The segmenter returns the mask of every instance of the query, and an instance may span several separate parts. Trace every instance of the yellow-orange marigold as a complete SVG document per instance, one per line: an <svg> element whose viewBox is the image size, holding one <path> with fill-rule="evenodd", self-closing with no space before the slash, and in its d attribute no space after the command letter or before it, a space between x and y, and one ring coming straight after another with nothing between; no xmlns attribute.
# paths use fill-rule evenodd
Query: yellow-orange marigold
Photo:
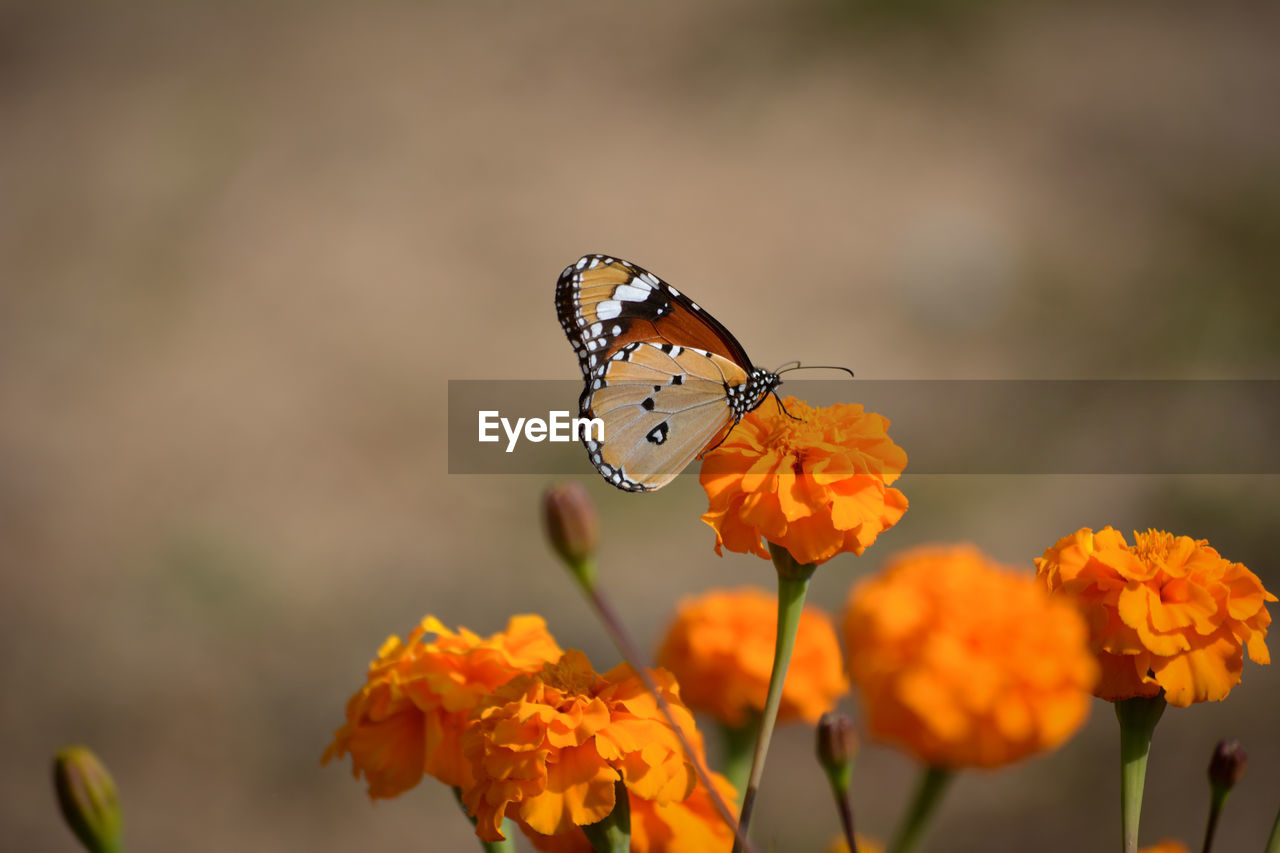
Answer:
<svg viewBox="0 0 1280 853"><path fill-rule="evenodd" d="M769 556L762 539L786 548L799 564L821 563L842 552L860 554L906 513L907 501L902 492L890 487L906 466L906 453L887 436L888 420L853 403L817 408L790 396L783 402L791 418L775 405L764 404L743 418L721 445L705 456L699 478L709 497L709 510L701 518L716 530L716 549Z"/></svg>
<svg viewBox="0 0 1280 853"><path fill-rule="evenodd" d="M1058 541L1037 561L1038 577L1048 589L1075 600L1089 620L1092 647L1103 669L1095 694L1109 701L1164 693L1169 704L1185 707L1195 702L1223 699L1241 679L1245 649L1254 662L1266 665L1270 660L1265 641L1270 618L1264 603L1278 600L1246 566L1223 559L1206 541L1155 530L1135 534L1132 547L1119 532L1109 527L1095 533L1087 527Z"/></svg>
<svg viewBox="0 0 1280 853"><path fill-rule="evenodd" d="M852 589L844 626L850 672L867 712L868 729L874 736L899 745L928 764L949 767L996 767L1059 745L1083 723L1089 711L1089 693L1097 677L1097 665L1088 649L1086 624L1073 607L1046 594L1031 576L995 564L973 546L924 546L896 556L879 575L860 582Z"/></svg>
<svg viewBox="0 0 1280 853"><path fill-rule="evenodd" d="M734 838L733 831L721 818L705 788L700 783L684 801L661 804L629 794L631 822L631 852L636 853L724 853L731 850ZM592 853L593 848L583 832L576 827L564 834L553 836L540 835L521 824L522 829L535 848L546 853ZM732 803L738 792L721 774L711 772L711 780L725 802Z"/></svg>
<svg viewBox="0 0 1280 853"><path fill-rule="evenodd" d="M682 699L690 709L707 711L718 720L734 727L745 724L749 712L763 710L770 677L776 634L777 595L753 587L733 590L718 590L683 600L664 638L657 662L672 672L680 683ZM837 635L829 615L810 605L802 612L790 667L784 687L777 722L802 719L812 725L848 691Z"/></svg>
<svg viewBox="0 0 1280 853"><path fill-rule="evenodd" d="M345 723L336 732L321 761L351 754L353 776L366 778L370 798L391 798L417 785L424 772L453 787L470 783L470 764L463 759L459 739L470 713L481 698L516 675L539 668L544 662L557 660L563 654L539 616L512 616L505 631L484 639L462 627L455 633L444 627L434 616L426 616L403 643L395 634L386 639L368 668L366 683L348 700Z"/></svg>
<svg viewBox="0 0 1280 853"><path fill-rule="evenodd" d="M601 676L595 673L584 654L570 650L555 664L545 664L539 671L513 679L480 703L461 742L475 773L475 783L463 791L463 802L477 819L476 832L486 842L501 839L500 825L506 815L545 835L558 835L605 818L615 807L615 782L620 779L636 797L663 803L685 800L694 788L695 774L677 737L639 676L626 663ZM691 737L696 733L691 713L681 704L675 679L662 669L652 673L681 728Z"/></svg>

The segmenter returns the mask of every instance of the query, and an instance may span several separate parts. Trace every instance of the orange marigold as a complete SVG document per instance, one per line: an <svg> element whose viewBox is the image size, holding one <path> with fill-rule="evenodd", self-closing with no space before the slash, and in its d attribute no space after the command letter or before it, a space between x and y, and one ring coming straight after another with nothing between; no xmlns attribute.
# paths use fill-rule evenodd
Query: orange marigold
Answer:
<svg viewBox="0 0 1280 853"><path fill-rule="evenodd" d="M770 677L776 634L777 595L753 587L734 590L717 590L681 601L674 622L669 626L658 655L658 663L672 672L680 683L682 699L690 709L706 711L720 721L735 727L745 724L749 710L760 711L764 706ZM778 722L802 719L812 725L848 691L838 639L830 616L811 605L802 611L796 642L778 716Z"/></svg>
<svg viewBox="0 0 1280 853"><path fill-rule="evenodd" d="M790 417L773 405L762 405L742 419L720 446L705 455L699 478L709 497L709 510L701 518L716 530L716 549L769 556L762 539L786 548L799 564L823 563L842 551L860 554L885 530L894 525L907 510L907 500L899 490L890 487L907 464L906 453L887 436L888 420L853 403L817 409L789 395L784 402Z"/></svg>
<svg viewBox="0 0 1280 853"><path fill-rule="evenodd" d="M615 782L621 778L629 791L640 798L665 803L684 800L693 790L696 775L677 737L639 676L626 663L601 676L595 673L585 655L571 649L556 664L546 664L537 672L517 677L497 690L477 707L471 726L462 736L463 750L474 770L476 782L463 791L463 802L477 819L476 832L485 841L500 840L503 816L509 816L543 835L557 835L604 818L615 808ZM691 738L695 732L692 715L681 703L675 679L664 670L654 670L654 679L669 703L677 723Z"/></svg>
<svg viewBox="0 0 1280 853"><path fill-rule="evenodd" d="M1139 849L1138 853L1191 853L1186 845L1179 841L1171 839L1166 839L1156 844Z"/></svg>
<svg viewBox="0 0 1280 853"><path fill-rule="evenodd" d="M631 821L631 853L714 853L731 850L734 838L733 831L720 817L706 789L699 783L687 799L663 804L629 794ZM583 832L576 827L564 834L553 836L540 835L521 824L521 828L536 849L545 853L592 853L593 848ZM711 779L723 799L731 804L737 796L735 788L720 774L711 772Z"/></svg>
<svg viewBox="0 0 1280 853"><path fill-rule="evenodd" d="M1205 541L1154 530L1134 534L1135 545L1130 546L1119 532L1109 527L1095 533L1087 527L1058 541L1037 561L1038 577L1048 589L1076 600L1089 620L1092 647L1103 669L1095 695L1110 701L1164 693L1169 704L1185 707L1195 702L1223 699L1241 679L1245 649L1254 662L1266 665L1270 660L1265 641L1270 618L1264 603L1278 600L1247 567L1224 559Z"/></svg>
<svg viewBox="0 0 1280 853"><path fill-rule="evenodd" d="M897 556L878 576L862 581L852 591L844 623L850 672L867 712L868 729L874 736L898 744L928 764L949 767L996 767L1059 745L1083 723L1089 711L1089 692L1097 677L1097 665L1088 651L1086 624L1073 607L1046 594L1029 575L996 565L971 545L920 547Z"/></svg>
<svg viewBox="0 0 1280 853"><path fill-rule="evenodd" d="M354 777L366 779L370 798L391 798L417 785L424 772L451 786L464 786L471 781L470 764L463 759L459 739L470 713L481 698L519 673L531 671L563 655L540 616L512 616L505 631L484 639L462 627L455 634L432 616L425 617L404 642L393 634L382 645L368 670L366 683L348 700L345 724L335 731L333 741L323 754L322 763L350 753Z"/></svg>

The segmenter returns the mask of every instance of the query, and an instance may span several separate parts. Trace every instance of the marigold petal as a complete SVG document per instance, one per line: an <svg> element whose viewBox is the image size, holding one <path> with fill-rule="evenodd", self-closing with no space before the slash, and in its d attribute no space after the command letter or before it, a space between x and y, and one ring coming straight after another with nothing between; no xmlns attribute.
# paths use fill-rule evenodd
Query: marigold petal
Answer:
<svg viewBox="0 0 1280 853"><path fill-rule="evenodd" d="M1226 636L1221 636L1205 647L1193 649L1187 653L1155 660L1152 667L1156 681L1164 688L1166 700L1173 706L1186 707L1195 702L1222 700L1239 681L1243 667L1243 656L1238 644Z"/></svg>
<svg viewBox="0 0 1280 853"><path fill-rule="evenodd" d="M590 746L562 748L556 755L556 761L547 763L547 776L545 788L536 796L523 802L518 811L519 817L537 832L552 835L568 831L574 827L598 822L611 813L615 805L615 784L620 773L602 760Z"/></svg>

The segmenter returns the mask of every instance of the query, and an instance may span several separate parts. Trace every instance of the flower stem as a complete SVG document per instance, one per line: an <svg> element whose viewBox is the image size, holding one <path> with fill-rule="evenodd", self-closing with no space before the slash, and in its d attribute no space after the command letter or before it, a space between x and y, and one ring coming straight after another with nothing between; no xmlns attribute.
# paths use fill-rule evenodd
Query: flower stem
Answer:
<svg viewBox="0 0 1280 853"><path fill-rule="evenodd" d="M924 770L910 806L899 827L888 853L911 853L915 850L945 791L954 774L950 770L936 766L930 766Z"/></svg>
<svg viewBox="0 0 1280 853"><path fill-rule="evenodd" d="M1230 791L1212 785L1211 792L1210 808L1202 848L1202 853L1210 853L1214 836L1220 816Z"/></svg>
<svg viewBox="0 0 1280 853"><path fill-rule="evenodd" d="M1264 853L1280 853L1280 811L1278 811L1274 822L1271 831Z"/></svg>
<svg viewBox="0 0 1280 853"><path fill-rule="evenodd" d="M590 842L595 853L629 853L631 848L630 837L630 812L628 790L620 778L615 784L615 806L608 816L596 823L582 826L582 830Z"/></svg>
<svg viewBox="0 0 1280 853"><path fill-rule="evenodd" d="M1124 853L1136 853L1138 848L1139 826L1146 772L1152 734L1167 704L1162 694L1154 697L1136 697L1115 701L1115 710L1120 727L1122 839Z"/></svg>
<svg viewBox="0 0 1280 853"><path fill-rule="evenodd" d="M712 783L707 769L683 730L675 721L670 705L662 692L658 689L648 668L642 665L642 656L637 645L626 630L609 601L595 581L595 561L588 561L581 571L575 571L574 576L600 621L624 659L638 674L678 739L700 782L707 791L720 818L734 831L736 839L740 842L745 840L745 832L717 788Z"/></svg>
<svg viewBox="0 0 1280 853"><path fill-rule="evenodd" d="M832 785L832 790L834 795L844 837L851 853L859 853L854 826L854 815L849 795L848 787L840 788Z"/></svg>
<svg viewBox="0 0 1280 853"><path fill-rule="evenodd" d="M770 551L778 576L778 612L774 659L766 701L756 742L748 784L744 797L739 823L741 834L736 837L733 853L740 853L742 840L747 833L780 703L810 578L816 568L816 564L799 564L786 549L770 543Z"/></svg>
<svg viewBox="0 0 1280 853"><path fill-rule="evenodd" d="M723 724L719 726L724 747L723 774L739 793L739 799L745 789L751 764L751 758L760 727L761 719L759 713L751 713L746 721L740 727Z"/></svg>

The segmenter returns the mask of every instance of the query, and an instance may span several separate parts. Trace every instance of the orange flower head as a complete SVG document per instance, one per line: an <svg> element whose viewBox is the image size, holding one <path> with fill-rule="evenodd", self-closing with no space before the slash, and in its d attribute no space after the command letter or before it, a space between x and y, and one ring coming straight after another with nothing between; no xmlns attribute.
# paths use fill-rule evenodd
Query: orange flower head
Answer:
<svg viewBox="0 0 1280 853"><path fill-rule="evenodd" d="M680 684L682 697L688 708L705 711L721 722L737 728L746 723L749 712L763 710L770 677L776 634L777 595L753 587L734 590L719 590L683 600L659 650L658 663L672 672ZM829 615L811 605L802 611L791 665L783 690L778 723L801 719L812 725L850 689L844 674L838 639Z"/></svg>
<svg viewBox="0 0 1280 853"><path fill-rule="evenodd" d="M1265 665L1271 660L1265 642L1270 616L1264 604L1278 600L1247 567L1224 559L1205 541L1154 530L1135 534L1132 547L1119 532L1109 527L1095 533L1087 527L1058 541L1036 560L1039 580L1054 593L1074 599L1088 618L1092 648L1103 669L1095 694L1109 701L1161 693L1171 705L1185 707L1195 702L1224 699L1241 679L1245 650L1254 662Z"/></svg>
<svg viewBox="0 0 1280 853"><path fill-rule="evenodd" d="M502 817L509 816L542 835L558 835L605 818L615 807L615 782L620 779L634 796L662 804L684 800L694 788L695 772L653 696L630 666L623 664L603 675L596 674L584 654L570 650L555 664L545 664L539 671L512 679L479 704L462 739L463 751L475 771L475 784L463 789L463 802L477 819L476 832L484 841L499 841ZM686 737L696 738L692 715L680 701L675 679L663 669L652 672Z"/></svg>
<svg viewBox="0 0 1280 853"><path fill-rule="evenodd" d="M851 594L844 624L851 677L861 694L871 735L898 745L928 764L949 767L997 767L1061 744L1083 723L1089 711L1089 692L1097 677L1097 665L1088 649L1086 623L1071 606L1044 593L1029 575L997 565L972 546L925 546L898 555L879 575L857 584Z"/></svg>
<svg viewBox="0 0 1280 853"><path fill-rule="evenodd" d="M720 817L707 790L700 783L685 800L662 803L629 794L631 821L631 853L726 853L731 850L734 838L733 831ZM576 827L561 835L547 836L539 834L520 823L521 828L537 850L547 853L592 853L593 848L583 832ZM710 778L723 799L731 804L736 797L736 790L723 775L712 772Z"/></svg>
<svg viewBox="0 0 1280 853"><path fill-rule="evenodd" d="M453 633L432 616L426 616L403 643L395 634L385 641L369 667L366 682L348 701L345 724L338 729L321 762L351 754L353 776L366 778L370 798L392 798L418 784L424 772L451 786L463 786L471 782L471 766L463 759L459 739L472 709L491 691L518 674L534 670L546 662L558 659L562 653L540 616L517 616L510 619L506 630L485 639L465 629Z"/></svg>
<svg viewBox="0 0 1280 853"><path fill-rule="evenodd" d="M716 549L769 556L762 539L786 548L799 564L819 564L844 551L859 555L906 513L907 501L902 492L890 487L906 466L906 453L887 436L888 420L853 403L817 409L789 395L783 402L790 416L773 405L762 405L742 419L723 443L704 457L699 478L709 497L709 509L701 518L716 531Z"/></svg>

